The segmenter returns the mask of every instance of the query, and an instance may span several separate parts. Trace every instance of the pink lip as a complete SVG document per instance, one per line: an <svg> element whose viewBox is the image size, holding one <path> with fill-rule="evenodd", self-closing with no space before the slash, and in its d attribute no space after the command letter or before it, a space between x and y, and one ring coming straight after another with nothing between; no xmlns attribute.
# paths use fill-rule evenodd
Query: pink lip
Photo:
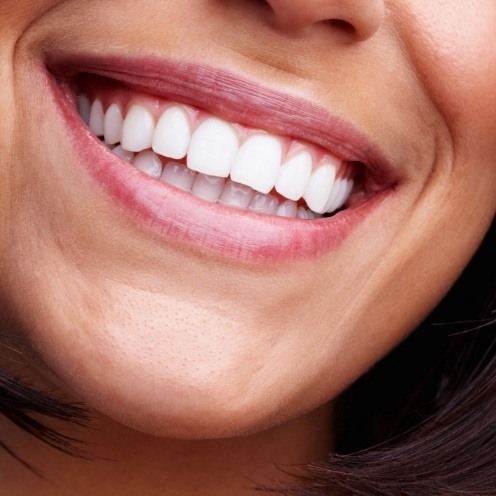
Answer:
<svg viewBox="0 0 496 496"><path fill-rule="evenodd" d="M94 137L78 115L72 95L67 84L58 84L48 72L47 82L56 103L67 124L70 139L83 165L92 177L118 203L125 207L140 220L170 241L184 243L203 252L215 253L239 260L269 262L309 259L338 248L344 240L360 223L391 191L387 186L393 182L392 170L376 148L350 126L310 103L273 91L226 72L195 64L148 59L138 61L120 58L104 59L81 57L77 59L50 61L51 71L58 75L70 76L79 72L88 72L117 80L136 90L200 107L232 121L257 127L319 144L346 160L363 162L384 189L361 205L349 208L330 218L314 221L307 221L254 214L208 203L159 181L148 177L113 154Z"/></svg>

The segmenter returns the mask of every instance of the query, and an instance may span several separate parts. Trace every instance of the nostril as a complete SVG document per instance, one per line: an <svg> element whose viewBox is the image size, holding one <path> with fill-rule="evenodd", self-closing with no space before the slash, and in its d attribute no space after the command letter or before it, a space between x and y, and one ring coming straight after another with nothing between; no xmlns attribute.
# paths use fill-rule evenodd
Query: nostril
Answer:
<svg viewBox="0 0 496 496"><path fill-rule="evenodd" d="M272 11L272 8L270 4L267 0L251 0L251 2L255 8L259 8L258 9L267 11L268 10Z"/></svg>
<svg viewBox="0 0 496 496"><path fill-rule="evenodd" d="M323 24L332 27L332 31L348 41L364 41L374 35L380 27L384 18L385 12L384 0L337 0L332 2L328 0L266 0L275 14L276 20L281 28L302 32L304 28L317 24ZM260 0L253 0L259 4Z"/></svg>
<svg viewBox="0 0 496 496"><path fill-rule="evenodd" d="M352 35L356 33L356 30L354 26L350 23L344 20L340 19L332 19L325 21L327 24L336 29L346 34Z"/></svg>

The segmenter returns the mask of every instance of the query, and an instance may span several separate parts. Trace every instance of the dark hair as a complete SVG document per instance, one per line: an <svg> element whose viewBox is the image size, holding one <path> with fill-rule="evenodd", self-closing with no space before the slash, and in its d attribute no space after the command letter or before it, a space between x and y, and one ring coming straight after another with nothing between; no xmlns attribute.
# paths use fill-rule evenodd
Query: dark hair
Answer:
<svg viewBox="0 0 496 496"><path fill-rule="evenodd" d="M279 494L295 496L462 496L496 496L496 276L495 272L496 246L496 223L494 222L484 242L463 274L444 300L412 336L338 399L335 433L338 437L336 449L325 463L288 470L297 477L295 487L274 490Z"/></svg>
<svg viewBox="0 0 496 496"><path fill-rule="evenodd" d="M485 496L496 495L496 300L494 262L496 254L496 227L494 223L477 254L450 293L415 333L337 400L336 429L336 449L326 462L303 467L281 468L295 476L294 487L262 488L268 492L294 496L413 496L456 495ZM25 386L6 374L0 374L0 413L28 432L55 447L71 454L82 454L73 445L74 440L46 427L36 418L40 415L72 423L84 424L86 417L81 407ZM0 446L15 456L14 451L0 442Z"/></svg>

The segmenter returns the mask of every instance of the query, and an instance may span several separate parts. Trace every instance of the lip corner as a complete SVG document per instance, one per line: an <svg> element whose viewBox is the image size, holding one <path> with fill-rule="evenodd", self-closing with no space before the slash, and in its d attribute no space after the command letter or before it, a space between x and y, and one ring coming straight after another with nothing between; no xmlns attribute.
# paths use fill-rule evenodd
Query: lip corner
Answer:
<svg viewBox="0 0 496 496"><path fill-rule="evenodd" d="M316 222L300 221L290 222L286 219L273 216L243 215L229 209L217 209L205 208L193 196L179 193L140 173L129 173L133 167L109 153L103 154L96 141L86 129L77 112L74 100L56 83L56 79L50 79L51 92L68 126L74 147L79 160L90 175L115 201L123 206L133 215L146 223L161 235L180 244L185 242L196 246L203 252L212 252L240 260L255 262L277 262L303 260L316 257L338 248L346 237L358 226L377 201L370 201L365 204L345 210L334 217L320 220ZM65 68L62 72L52 71L53 64L46 67L53 76L72 73L60 59L58 68ZM214 106L219 104L221 97L216 94ZM183 85L178 85L177 93L182 93ZM77 71L72 60L73 73ZM179 77L177 66L175 76ZM76 63L81 70L80 61ZM187 66L181 65L181 71Z"/></svg>

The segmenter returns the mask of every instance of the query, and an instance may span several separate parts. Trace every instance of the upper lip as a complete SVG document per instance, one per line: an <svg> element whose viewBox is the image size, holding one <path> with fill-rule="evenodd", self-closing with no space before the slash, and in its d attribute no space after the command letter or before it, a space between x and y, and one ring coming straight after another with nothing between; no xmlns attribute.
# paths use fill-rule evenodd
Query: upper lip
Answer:
<svg viewBox="0 0 496 496"><path fill-rule="evenodd" d="M198 107L231 121L313 143L320 146L346 161L363 163L372 182L382 188L390 186L397 181L396 172L378 147L348 123L313 103L280 91L269 89L256 82L221 69L193 63L156 58L102 57L86 55L50 57L46 64L52 73L61 78L69 79L79 73L95 74L118 81L132 89Z"/></svg>

